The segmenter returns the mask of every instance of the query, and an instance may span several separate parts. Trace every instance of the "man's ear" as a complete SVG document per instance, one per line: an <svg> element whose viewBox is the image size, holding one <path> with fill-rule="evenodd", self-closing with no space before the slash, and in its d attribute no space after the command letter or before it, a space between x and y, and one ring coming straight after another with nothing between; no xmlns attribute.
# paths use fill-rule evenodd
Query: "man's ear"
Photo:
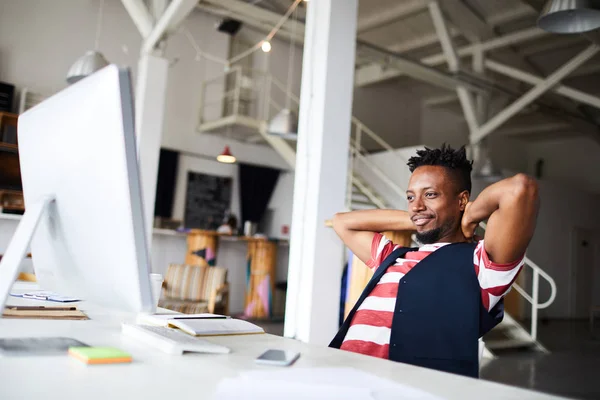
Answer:
<svg viewBox="0 0 600 400"><path fill-rule="evenodd" d="M465 190L460 193L459 196L460 211L464 211L466 206L470 199L470 197L469 192Z"/></svg>

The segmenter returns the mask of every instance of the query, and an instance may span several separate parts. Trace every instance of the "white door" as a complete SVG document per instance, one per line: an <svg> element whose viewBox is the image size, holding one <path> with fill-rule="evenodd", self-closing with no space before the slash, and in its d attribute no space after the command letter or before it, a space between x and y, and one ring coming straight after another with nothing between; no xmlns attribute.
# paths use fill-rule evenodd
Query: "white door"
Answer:
<svg viewBox="0 0 600 400"><path fill-rule="evenodd" d="M577 227L573 229L571 248L572 262L570 270L570 318L585 318L589 317L590 308L594 301L594 291L595 281L600 275L600 271L598 271L598 259L597 255L599 247L598 236L594 231Z"/></svg>

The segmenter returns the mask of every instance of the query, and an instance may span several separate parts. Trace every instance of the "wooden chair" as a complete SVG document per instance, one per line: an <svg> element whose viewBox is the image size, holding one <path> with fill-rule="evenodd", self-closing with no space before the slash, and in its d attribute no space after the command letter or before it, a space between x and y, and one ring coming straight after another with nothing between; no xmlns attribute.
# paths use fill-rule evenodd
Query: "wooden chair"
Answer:
<svg viewBox="0 0 600 400"><path fill-rule="evenodd" d="M227 269L222 267L211 267L206 264L200 265L170 264L165 277L159 306L168 309L188 314L205 313L214 313L227 315L229 311L229 289L227 281Z"/></svg>

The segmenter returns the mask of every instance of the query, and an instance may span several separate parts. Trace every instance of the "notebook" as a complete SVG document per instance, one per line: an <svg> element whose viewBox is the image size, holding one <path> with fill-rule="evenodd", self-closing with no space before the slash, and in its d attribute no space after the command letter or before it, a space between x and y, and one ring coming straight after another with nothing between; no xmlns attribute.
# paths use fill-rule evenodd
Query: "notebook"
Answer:
<svg viewBox="0 0 600 400"><path fill-rule="evenodd" d="M169 326L178 328L187 333L194 336L207 336L230 335L257 334L264 333L262 328L247 321L229 318L227 319L181 319L169 320Z"/></svg>
<svg viewBox="0 0 600 400"><path fill-rule="evenodd" d="M187 314L172 313L168 314L139 314L135 322L140 325L150 325L157 326L168 327L170 321L174 320L187 319L227 319L231 317L222 315L205 313L199 314Z"/></svg>

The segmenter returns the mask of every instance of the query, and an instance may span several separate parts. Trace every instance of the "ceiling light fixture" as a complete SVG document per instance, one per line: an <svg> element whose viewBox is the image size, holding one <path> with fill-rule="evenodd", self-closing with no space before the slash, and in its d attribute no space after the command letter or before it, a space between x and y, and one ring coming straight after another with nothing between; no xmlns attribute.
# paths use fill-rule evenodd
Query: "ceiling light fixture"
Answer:
<svg viewBox="0 0 600 400"><path fill-rule="evenodd" d="M217 161L224 163L231 164L236 162L236 157L232 155L229 146L225 146L225 147L222 153L217 156Z"/></svg>
<svg viewBox="0 0 600 400"><path fill-rule="evenodd" d="M600 28L600 3L595 0L549 0L544 7L537 22L539 27L544 30L553 33L565 34L582 33Z"/></svg>
<svg viewBox="0 0 600 400"><path fill-rule="evenodd" d="M73 64L69 70L66 79L69 84L72 84L86 77L103 68L109 64L105 57L99 52L99 42L101 31L103 12L104 0L100 0L100 4L98 14L95 41L95 46L93 51L88 51Z"/></svg>
<svg viewBox="0 0 600 400"><path fill-rule="evenodd" d="M266 53L270 52L272 47L270 43L270 42L265 40L265 41L262 42L261 47L262 51Z"/></svg>

